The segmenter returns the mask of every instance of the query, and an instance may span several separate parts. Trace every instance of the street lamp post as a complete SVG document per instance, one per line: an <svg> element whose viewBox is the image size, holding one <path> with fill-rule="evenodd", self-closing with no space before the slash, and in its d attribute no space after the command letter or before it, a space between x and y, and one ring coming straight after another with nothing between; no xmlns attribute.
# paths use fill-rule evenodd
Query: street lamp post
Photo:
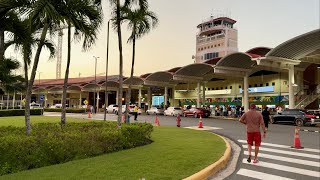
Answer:
<svg viewBox="0 0 320 180"><path fill-rule="evenodd" d="M94 86L95 84L94 89L94 104L93 105L95 114L96 112L96 107L97 109L96 104L96 92L97 94L96 89L96 85L97 85L96 81L96 77L97 63L97 59L100 57L93 56L95 59L95 81L93 82L95 82Z"/></svg>
<svg viewBox="0 0 320 180"><path fill-rule="evenodd" d="M106 120L106 111L108 100L107 102L108 96L107 88L108 72L108 65L109 49L109 30L110 20L112 19L108 20L107 36L107 49L106 64L106 69L105 84L105 99L104 114L104 120Z"/></svg>

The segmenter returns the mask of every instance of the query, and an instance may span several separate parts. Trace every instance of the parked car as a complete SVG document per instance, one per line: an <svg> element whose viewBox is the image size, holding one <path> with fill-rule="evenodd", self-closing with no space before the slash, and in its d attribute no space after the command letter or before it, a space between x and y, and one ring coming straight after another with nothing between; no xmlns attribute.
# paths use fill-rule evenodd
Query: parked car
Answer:
<svg viewBox="0 0 320 180"><path fill-rule="evenodd" d="M187 109L184 111L183 110L183 115L184 117L191 116L195 117L196 118L201 117L199 116L206 118L204 117L209 117L211 113L210 111L202 108L191 107L193 108Z"/></svg>
<svg viewBox="0 0 320 180"><path fill-rule="evenodd" d="M119 108L117 107L119 106L115 104L111 104L106 108L106 112L109 113L114 113L115 109Z"/></svg>
<svg viewBox="0 0 320 180"><path fill-rule="evenodd" d="M319 109L317 110L307 110L307 113L315 115L314 116L314 118L319 119L320 117L320 110Z"/></svg>
<svg viewBox="0 0 320 180"><path fill-rule="evenodd" d="M183 112L181 108L179 107L168 107L164 112L165 117L167 115L173 116L177 116L178 114L182 115Z"/></svg>
<svg viewBox="0 0 320 180"><path fill-rule="evenodd" d="M310 125L314 126L315 124L319 124L320 122L314 121L312 123L311 118L309 118L303 110L297 109L287 109L289 110L285 110L280 114L273 115L271 119L271 123L290 123L294 124L298 126Z"/></svg>
<svg viewBox="0 0 320 180"><path fill-rule="evenodd" d="M164 110L159 107L151 107L150 109L146 111L146 112L147 115L151 114L152 116L152 114L157 115L163 114L162 115L164 114Z"/></svg>
<svg viewBox="0 0 320 180"><path fill-rule="evenodd" d="M36 103L30 103L30 109L42 109L43 108L40 104Z"/></svg>
<svg viewBox="0 0 320 180"><path fill-rule="evenodd" d="M134 111L134 105L129 105L128 110L129 108L129 114L132 114ZM141 115L143 111L140 107L138 110L138 115ZM118 115L118 107L115 107L114 112L114 113ZM122 113L125 112L125 105L122 105Z"/></svg>

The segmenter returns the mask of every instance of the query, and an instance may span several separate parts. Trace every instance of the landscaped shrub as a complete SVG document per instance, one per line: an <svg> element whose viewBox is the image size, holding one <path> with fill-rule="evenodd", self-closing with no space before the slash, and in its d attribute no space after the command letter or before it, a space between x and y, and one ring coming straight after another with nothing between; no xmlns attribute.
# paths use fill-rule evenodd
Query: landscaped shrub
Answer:
<svg viewBox="0 0 320 180"><path fill-rule="evenodd" d="M0 117L15 116L24 116L25 114L25 110L23 109L17 109L13 110L0 110ZM43 114L43 110L41 109L31 109L30 111L30 115L41 115Z"/></svg>
<svg viewBox="0 0 320 180"><path fill-rule="evenodd" d="M17 172L24 170L62 163L73 160L85 158L100 155L104 153L112 152L144 145L151 143L150 137L153 127L151 124L143 123L123 124L121 128L117 128L116 122L89 122L85 123L68 123L62 130L60 124L48 123L42 123L33 125L32 130L32 134L26 137L24 128L16 127L0 127L0 175Z"/></svg>
<svg viewBox="0 0 320 180"><path fill-rule="evenodd" d="M70 108L66 109L66 112L69 113L85 113L85 109L81 108L83 109L68 109ZM45 108L44 111L47 112L61 112L61 108Z"/></svg>

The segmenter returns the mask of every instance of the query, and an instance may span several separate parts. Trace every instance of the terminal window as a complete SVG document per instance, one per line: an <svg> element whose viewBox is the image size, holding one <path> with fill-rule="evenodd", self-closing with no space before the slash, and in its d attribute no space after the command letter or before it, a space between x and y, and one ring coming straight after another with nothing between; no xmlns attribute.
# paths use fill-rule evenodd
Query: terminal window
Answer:
<svg viewBox="0 0 320 180"><path fill-rule="evenodd" d="M272 86L275 86L275 82L272 82Z"/></svg>

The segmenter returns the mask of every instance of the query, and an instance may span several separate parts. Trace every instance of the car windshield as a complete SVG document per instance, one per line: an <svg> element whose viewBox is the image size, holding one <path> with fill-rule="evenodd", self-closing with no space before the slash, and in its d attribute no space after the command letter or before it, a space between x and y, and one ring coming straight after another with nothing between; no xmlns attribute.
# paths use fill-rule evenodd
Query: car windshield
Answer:
<svg viewBox="0 0 320 180"><path fill-rule="evenodd" d="M173 108L176 110L181 110L181 108Z"/></svg>

